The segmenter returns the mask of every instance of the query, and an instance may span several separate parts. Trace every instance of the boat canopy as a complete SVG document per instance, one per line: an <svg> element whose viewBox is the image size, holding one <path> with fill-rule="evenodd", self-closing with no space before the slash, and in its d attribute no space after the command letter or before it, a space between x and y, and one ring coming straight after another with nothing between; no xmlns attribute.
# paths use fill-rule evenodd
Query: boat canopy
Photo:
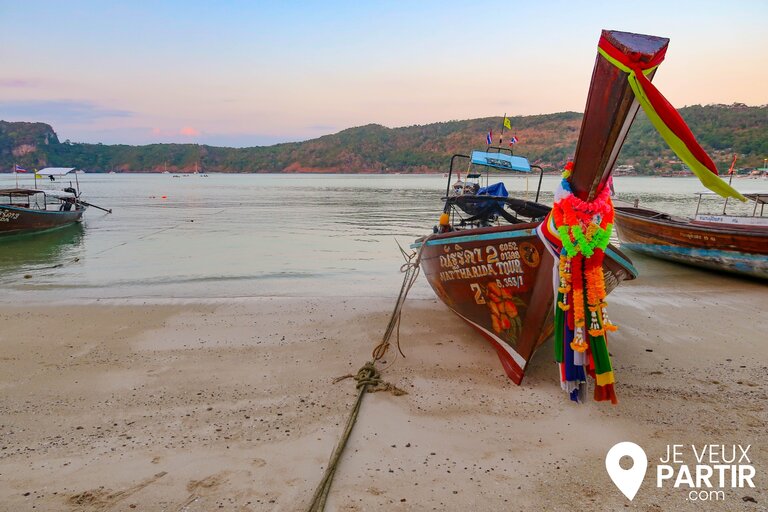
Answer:
<svg viewBox="0 0 768 512"><path fill-rule="evenodd" d="M530 164L526 157L509 155L504 153L479 151L476 150L472 152L471 160L472 164L485 166L505 170L510 170L520 172L531 173L531 168Z"/></svg>
<svg viewBox="0 0 768 512"><path fill-rule="evenodd" d="M40 190L30 189L14 188L9 189L0 189L0 196L29 196L33 195L44 192Z"/></svg>
<svg viewBox="0 0 768 512"><path fill-rule="evenodd" d="M48 167L38 171L36 174L44 176L62 176L67 174L75 170L76 168L49 167Z"/></svg>
<svg viewBox="0 0 768 512"><path fill-rule="evenodd" d="M45 190L45 194L52 197L63 199L70 198L75 198L76 196L74 193L66 191L50 190Z"/></svg>

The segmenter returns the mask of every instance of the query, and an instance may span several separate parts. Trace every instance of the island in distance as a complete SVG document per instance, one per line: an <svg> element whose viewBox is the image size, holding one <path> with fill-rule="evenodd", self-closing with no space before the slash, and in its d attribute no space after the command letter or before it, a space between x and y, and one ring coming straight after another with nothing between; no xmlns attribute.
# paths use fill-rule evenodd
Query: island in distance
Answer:
<svg viewBox="0 0 768 512"><path fill-rule="evenodd" d="M482 144L488 131L501 125L501 116L394 128L373 124L352 128L306 141L244 148L232 148L193 144L113 145L60 141L50 124L0 121L0 172L11 172L16 164L31 169L52 166L76 167L91 172L195 172L245 173L252 172L277 173L430 173L445 172L444 163L457 151ZM686 106L679 111L720 170L728 169L734 154L738 156L738 171L746 175L761 166L768 151L768 106L733 105ZM512 133L519 141L515 149L546 170L557 171L571 158L576 144L582 113L564 112L551 114L511 117ZM672 175L688 173L685 167L672 153L641 111L633 126L618 161L618 174Z"/></svg>

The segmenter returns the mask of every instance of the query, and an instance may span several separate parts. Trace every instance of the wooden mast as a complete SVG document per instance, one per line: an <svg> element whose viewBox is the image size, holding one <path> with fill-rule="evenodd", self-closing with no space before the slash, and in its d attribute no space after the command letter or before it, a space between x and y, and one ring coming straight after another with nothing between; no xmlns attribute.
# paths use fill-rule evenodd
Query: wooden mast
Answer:
<svg viewBox="0 0 768 512"><path fill-rule="evenodd" d="M579 137L574 158L574 167L569 180L574 194L584 200L592 200L605 184L612 171L621 148L639 107L625 74L598 53L595 64ZM602 35L624 54L639 53L643 62L649 61L666 48L670 39L653 36L615 31L603 30ZM647 77L652 79L653 73Z"/></svg>

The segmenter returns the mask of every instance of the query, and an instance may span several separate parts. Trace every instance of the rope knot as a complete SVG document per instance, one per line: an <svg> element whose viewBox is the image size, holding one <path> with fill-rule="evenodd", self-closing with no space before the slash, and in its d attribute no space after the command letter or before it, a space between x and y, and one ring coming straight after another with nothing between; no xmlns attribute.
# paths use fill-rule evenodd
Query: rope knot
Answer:
<svg viewBox="0 0 768 512"><path fill-rule="evenodd" d="M371 360L362 367L360 369L354 377L357 382L356 387L358 389L365 386L377 386L383 383L380 377L380 374Z"/></svg>

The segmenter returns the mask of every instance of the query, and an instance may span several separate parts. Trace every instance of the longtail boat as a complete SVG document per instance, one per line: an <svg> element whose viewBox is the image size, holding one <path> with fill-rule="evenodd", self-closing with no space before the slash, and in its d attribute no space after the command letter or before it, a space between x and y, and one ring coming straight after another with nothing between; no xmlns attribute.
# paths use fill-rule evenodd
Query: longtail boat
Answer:
<svg viewBox="0 0 768 512"><path fill-rule="evenodd" d="M463 156L457 154L452 158L443 213L435 234L417 240L413 246L421 249L421 267L429 283L439 298L455 313L487 338L496 350L507 376L519 385L534 351L552 335L554 330L555 302L553 283L556 273L555 258L536 230L550 213L550 207L538 203L538 189L535 202L486 194L458 194L451 190L454 162ZM592 200L607 182L621 147L639 106L623 73L599 55L596 61L572 169L569 180L575 194L586 200ZM602 35L624 54L637 54L650 61L666 48L668 39L604 30ZM467 157L473 166L523 173L531 172L531 166L525 157L503 153L501 148L488 147ZM605 281L605 292L610 293L621 281L635 279L637 273L630 260L614 246L607 246L602 267ZM467 178L481 174L470 168ZM493 187L487 183L491 172L486 172L486 187Z"/></svg>
<svg viewBox="0 0 768 512"><path fill-rule="evenodd" d="M65 193L55 195L48 191L34 189L12 188L10 189L0 189L0 235L15 234L61 227L80 221L86 207L78 202L76 195Z"/></svg>
<svg viewBox="0 0 768 512"><path fill-rule="evenodd" d="M36 188L17 188L0 189L0 235L13 235L57 228L79 222L88 206L94 207L111 213L112 212L82 200L76 174L76 188L71 184L62 191L44 190ZM64 176L74 171L76 168L47 168L36 172L36 176L48 176L53 182L58 177Z"/></svg>
<svg viewBox="0 0 768 512"><path fill-rule="evenodd" d="M706 187L724 197L745 198L718 177L716 167L697 141L677 111L650 82L665 56L668 38L604 30L598 44L598 51L574 159L566 165L550 211L541 219L545 207L500 200L486 191L487 198L471 200L472 220L486 210L494 215L489 222L454 224L452 213L457 202L448 197L435 234L419 239L414 245L421 250L421 266L431 286L448 307L491 340L510 379L519 384L534 350L554 332L554 355L559 368L561 386L577 403L585 400L589 375L594 381L594 400L617 402L614 387L615 379L607 346L609 333L618 328L608 319L606 295L622 281L636 277L636 272L627 258L609 244L615 213L607 185L622 145L641 105L660 135ZM517 162L525 172L525 163L509 158L502 166L513 170ZM494 155L485 161L493 166L501 159ZM511 225L500 226L499 219L511 220ZM491 201L496 205L481 207Z"/></svg>
<svg viewBox="0 0 768 512"><path fill-rule="evenodd" d="M724 206L722 214L700 213L701 201L705 194L700 193L694 218L676 216L647 208L616 206L615 221L622 247L658 258L715 270L768 279L768 217L764 216L764 206L768 200L768 193L743 194L753 204L751 215L727 215Z"/></svg>

